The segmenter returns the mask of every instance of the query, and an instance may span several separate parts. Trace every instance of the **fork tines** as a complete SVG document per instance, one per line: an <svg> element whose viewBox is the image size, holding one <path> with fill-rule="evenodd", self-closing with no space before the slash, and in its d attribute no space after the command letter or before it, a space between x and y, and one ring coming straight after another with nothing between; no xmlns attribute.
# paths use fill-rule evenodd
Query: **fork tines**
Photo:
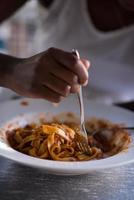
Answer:
<svg viewBox="0 0 134 200"><path fill-rule="evenodd" d="M77 133L76 135L75 133L75 139L77 146L77 147L80 151L84 153L92 155L91 154L91 149L86 138L84 138L86 137L81 134Z"/></svg>

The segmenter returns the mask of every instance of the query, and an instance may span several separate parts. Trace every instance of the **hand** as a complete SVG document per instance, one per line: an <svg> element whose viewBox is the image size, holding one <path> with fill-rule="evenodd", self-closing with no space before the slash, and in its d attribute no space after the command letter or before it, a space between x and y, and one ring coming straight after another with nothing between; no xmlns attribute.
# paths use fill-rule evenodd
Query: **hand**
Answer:
<svg viewBox="0 0 134 200"><path fill-rule="evenodd" d="M29 58L23 59L16 65L14 67L12 75L12 79L10 82L10 88L21 95L34 98L43 98L52 102L61 102L62 98L68 96L70 92L74 92L74 93L78 91L80 85L86 85L88 82L88 75L89 61L83 59L79 59L72 53L66 52L55 48L51 48L46 51L42 53L36 55Z"/></svg>

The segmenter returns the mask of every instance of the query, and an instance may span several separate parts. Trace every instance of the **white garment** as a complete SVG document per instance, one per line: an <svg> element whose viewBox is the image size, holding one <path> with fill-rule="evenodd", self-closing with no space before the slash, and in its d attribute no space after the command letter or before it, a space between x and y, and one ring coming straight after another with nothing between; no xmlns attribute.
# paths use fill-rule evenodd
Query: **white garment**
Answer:
<svg viewBox="0 0 134 200"><path fill-rule="evenodd" d="M134 32L134 25L129 26L121 29L104 33L96 29L91 20L87 8L87 0L55 0L48 11L41 6L38 7L38 20L37 31L35 35L35 42L33 52L33 54L43 51L53 46L59 48L70 51L75 48L80 52L81 57L87 58L91 61L90 76L90 81L89 86L86 90L90 99L94 99L99 101L112 102L130 100L134 99Z"/></svg>
<svg viewBox="0 0 134 200"><path fill-rule="evenodd" d="M50 47L55 47L70 51L74 48L80 52L81 57L87 58L91 61L90 76L90 82L88 90L90 98L95 97L99 100L114 101L122 101L134 99L134 25L129 26L124 28L113 31L107 32L105 33L96 29L91 20L88 12L87 5L87 0L55 0L51 7L47 12L43 7L39 6L39 20L37 32L35 40L36 41L35 50L40 52Z"/></svg>

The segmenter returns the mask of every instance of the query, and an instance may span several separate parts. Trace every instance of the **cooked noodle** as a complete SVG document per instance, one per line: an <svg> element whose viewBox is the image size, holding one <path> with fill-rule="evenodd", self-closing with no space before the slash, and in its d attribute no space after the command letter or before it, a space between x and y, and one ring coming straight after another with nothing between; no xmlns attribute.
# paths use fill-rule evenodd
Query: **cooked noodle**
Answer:
<svg viewBox="0 0 134 200"><path fill-rule="evenodd" d="M82 152L78 149L77 144L75 140L75 137L79 128L78 124L74 123L69 123L65 122L64 124L58 123L43 123L43 121L40 125L34 124L29 124L22 128L18 128L11 131L7 131L7 137L10 144L14 149L21 152L31 156L36 157L43 159L55 160L64 161L83 161L87 160L98 159L114 155L128 148L131 140L129 135L127 131L122 130L119 125L112 124L112 123L105 120L102 120L94 118L89 120L86 124L87 132L91 133L96 130L102 129L107 127L112 129L112 134L97 138L93 136L89 135L88 138L89 145L91 149L91 154L86 154Z"/></svg>

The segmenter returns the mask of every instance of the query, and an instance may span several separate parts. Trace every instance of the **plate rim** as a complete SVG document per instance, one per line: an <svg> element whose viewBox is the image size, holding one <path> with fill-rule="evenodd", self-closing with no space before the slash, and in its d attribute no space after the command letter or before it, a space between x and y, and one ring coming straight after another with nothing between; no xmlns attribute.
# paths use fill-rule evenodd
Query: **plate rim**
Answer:
<svg viewBox="0 0 134 200"><path fill-rule="evenodd" d="M91 171L102 170L107 168L111 168L115 167L120 166L134 162L134 155L130 160L128 159L122 160L124 156L120 156L119 154L123 154L122 152L114 156L109 157L109 158L97 160L91 161L83 161L81 162L77 161L73 162L61 161L57 161L45 160L37 158L32 157L21 153L16 151L10 147L8 147L8 150L13 153L13 155L11 154L7 155L7 151L1 147L3 146L1 145L0 145L0 155L9 159L20 163L25 165L32 166L38 168L42 168L48 171L48 172L56 174L56 171L60 173L61 174L83 174ZM114 108L129 114L133 116L134 118L134 113L125 109L121 108L120 107L111 105L110 107ZM1 104L0 103L0 107L3 106L7 105L8 102L9 104L12 102L17 103L24 100L27 100L27 98L22 98L22 99L5 102ZM94 102L87 100L91 104L103 105L104 107L108 108L109 106L102 103ZM121 157L122 162L111 163L111 160L113 160L113 157L118 160ZM28 98L28 101L36 101L32 99L29 100ZM18 156L21 155L18 160L18 158L16 155L17 153ZM103 162L103 166L100 165L101 162ZM56 167L52 167L55 165L53 163L57 164L56 165ZM108 163L104 164L106 160L107 163L108 160ZM2 143L0 140L0 144L3 144ZM128 152L129 154L129 149ZM75 165L75 170L74 168ZM46 164L47 162L47 166ZM49 167L48 165L49 163ZM95 166L96 164L96 168Z"/></svg>

